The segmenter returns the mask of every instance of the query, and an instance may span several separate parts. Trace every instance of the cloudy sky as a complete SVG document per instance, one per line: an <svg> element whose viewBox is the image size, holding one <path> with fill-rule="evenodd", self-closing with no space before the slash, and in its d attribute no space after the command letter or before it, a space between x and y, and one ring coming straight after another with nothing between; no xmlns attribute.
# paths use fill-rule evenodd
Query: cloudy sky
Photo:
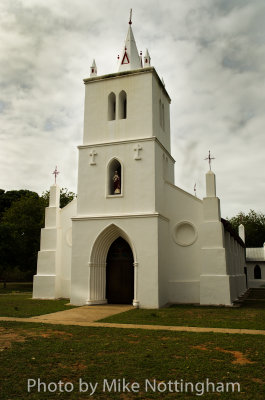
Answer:
<svg viewBox="0 0 265 400"><path fill-rule="evenodd" d="M214 158L213 169L217 177L217 193L221 197L222 217L232 216L241 210L246 212L250 209L265 212L264 155L265 141L265 0L96 0L0 0L0 188L7 190L24 188L42 193L53 183L52 172L56 164L61 172L58 181L60 185L76 192L78 145L82 143L84 88L82 79L88 77L90 64L95 57L99 75L116 72L116 61L127 32L129 9L133 8L133 30L139 51L149 49L152 64L164 80L171 99L171 123L172 155L176 159L175 184L192 193L195 181L198 197L203 197L205 190L204 175L208 168L205 159L210 149Z"/></svg>

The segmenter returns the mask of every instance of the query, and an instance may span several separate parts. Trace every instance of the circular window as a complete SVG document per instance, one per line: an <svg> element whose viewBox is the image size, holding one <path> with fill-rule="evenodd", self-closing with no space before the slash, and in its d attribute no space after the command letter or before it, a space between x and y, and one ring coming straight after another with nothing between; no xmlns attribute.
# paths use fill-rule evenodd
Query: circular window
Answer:
<svg viewBox="0 0 265 400"><path fill-rule="evenodd" d="M176 224L173 230L173 237L175 242L179 245L183 246L187 246L191 245L196 241L197 237L197 232L195 226L191 223L187 221L183 221L177 224Z"/></svg>

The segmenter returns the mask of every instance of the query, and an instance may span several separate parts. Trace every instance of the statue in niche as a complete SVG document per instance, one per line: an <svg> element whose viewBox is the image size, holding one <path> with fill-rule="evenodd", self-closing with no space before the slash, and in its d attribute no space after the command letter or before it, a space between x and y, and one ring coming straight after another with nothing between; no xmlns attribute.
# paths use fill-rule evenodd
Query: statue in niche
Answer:
<svg viewBox="0 0 265 400"><path fill-rule="evenodd" d="M120 194L121 192L121 182L119 174L118 176L118 171L115 171L113 178L113 186L114 194Z"/></svg>

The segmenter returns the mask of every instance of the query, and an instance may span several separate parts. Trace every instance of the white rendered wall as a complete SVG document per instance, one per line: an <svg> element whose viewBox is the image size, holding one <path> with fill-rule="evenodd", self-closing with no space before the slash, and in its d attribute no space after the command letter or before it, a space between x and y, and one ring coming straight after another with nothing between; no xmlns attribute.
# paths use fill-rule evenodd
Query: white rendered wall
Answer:
<svg viewBox="0 0 265 400"><path fill-rule="evenodd" d="M86 85L84 119L84 135L83 144L92 144L149 137L153 137L156 132L153 125L157 126L158 121L153 119L153 115L157 115L157 110L159 98L162 97L166 108L165 114L169 115L169 104L170 100L161 82L153 68L147 68L126 74L121 73L85 80ZM123 90L127 93L127 119L119 119L118 100L119 93ZM112 91L116 96L116 119L112 121L108 121L108 96ZM167 140L163 139L163 143L170 151L169 123L168 121L166 126L167 134ZM153 90L156 90L155 96L153 98ZM159 140L160 133L157 136ZM156 97L158 92L159 97Z"/></svg>
<svg viewBox="0 0 265 400"><path fill-rule="evenodd" d="M89 293L89 284L88 277L89 263L94 261L90 259L93 252L93 247L96 241L105 230L114 224L121 237L125 233L134 254L134 262L137 262L138 275L137 284L137 299L140 307L153 308L160 307L158 295L158 266L157 237L157 217L145 216L147 217L109 218L91 218L80 220L74 219L73 224L73 242L71 290L71 303L77 305L87 304ZM110 245L106 240L106 249L103 242L101 251L106 255ZM101 264L106 263L106 256ZM106 300L103 297L102 301Z"/></svg>
<svg viewBox="0 0 265 400"><path fill-rule="evenodd" d="M60 268L59 276L60 282L60 297L66 298L70 298L71 280L71 265L72 243L72 217L76 215L76 208L77 200L75 199L68 204L63 208L61 210L61 220L62 242L62 246Z"/></svg>
<svg viewBox="0 0 265 400"><path fill-rule="evenodd" d="M134 149L138 142L119 143L97 147L93 146L97 153L96 164L91 165L89 154L93 148L80 148L79 153L78 199L77 209L78 215L110 215L115 214L154 211L155 207L155 199L154 195L155 187L154 158L154 140L148 140L141 143L141 160L135 160L135 153ZM108 180L107 168L109 163L113 158L117 158L122 166L122 194L109 196L107 192Z"/></svg>
<svg viewBox="0 0 265 400"><path fill-rule="evenodd" d="M54 299L60 297L60 286L59 277L61 261L61 233L60 210L59 206L60 196L59 198L60 190L59 185L53 185L50 189L49 207L45 208L45 227L41 231L40 251L38 253L37 273L33 279L33 298L50 299Z"/></svg>

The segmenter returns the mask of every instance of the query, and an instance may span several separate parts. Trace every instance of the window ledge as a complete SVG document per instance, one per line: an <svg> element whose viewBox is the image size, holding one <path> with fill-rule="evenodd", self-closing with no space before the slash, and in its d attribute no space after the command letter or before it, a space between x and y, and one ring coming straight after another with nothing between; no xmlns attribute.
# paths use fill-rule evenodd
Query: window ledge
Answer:
<svg viewBox="0 0 265 400"><path fill-rule="evenodd" d="M120 198L125 196L122 194L114 194L112 195L106 195L106 198Z"/></svg>

